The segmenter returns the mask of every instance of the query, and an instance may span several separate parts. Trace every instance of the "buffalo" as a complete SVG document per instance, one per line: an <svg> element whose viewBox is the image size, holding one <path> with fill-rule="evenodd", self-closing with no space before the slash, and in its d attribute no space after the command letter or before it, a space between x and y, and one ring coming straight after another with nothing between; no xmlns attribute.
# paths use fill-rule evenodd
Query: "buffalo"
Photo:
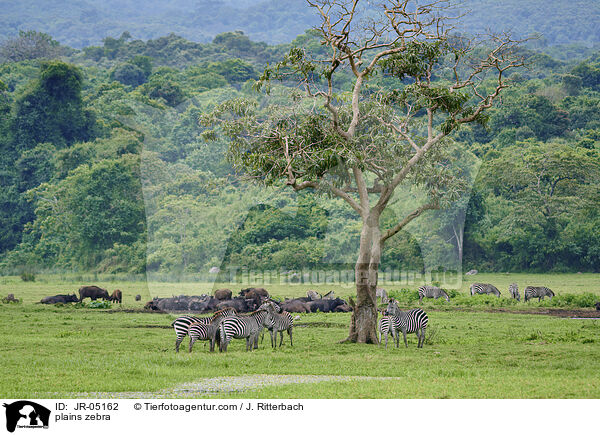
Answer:
<svg viewBox="0 0 600 435"><path fill-rule="evenodd" d="M246 312L254 311L258 306L253 299L248 299L241 297L237 297L230 300L222 301L216 306L216 310L221 310L227 308L234 308L236 311L241 313Z"/></svg>
<svg viewBox="0 0 600 435"><path fill-rule="evenodd" d="M307 302L299 299L293 299L284 301L281 305L282 309L288 312L305 313L310 313L310 308Z"/></svg>
<svg viewBox="0 0 600 435"><path fill-rule="evenodd" d="M115 290L114 290L110 298L110 300L113 302L111 303L118 302L120 305L122 302L122 294L121 290L117 289Z"/></svg>
<svg viewBox="0 0 600 435"><path fill-rule="evenodd" d="M220 289L215 291L215 293L214 297L219 300L228 300L232 298L232 291L228 289Z"/></svg>
<svg viewBox="0 0 600 435"><path fill-rule="evenodd" d="M78 297L74 294L70 295L60 295L50 296L43 298L40 302L40 303L45 304L52 304L63 303L78 302Z"/></svg>
<svg viewBox="0 0 600 435"><path fill-rule="evenodd" d="M92 301L101 298L107 300L111 300L107 290L101 288L97 286L91 285L93 286L83 286L79 289L79 293L80 297L79 299L80 303L84 299L89 297Z"/></svg>
<svg viewBox="0 0 600 435"><path fill-rule="evenodd" d="M135 296L135 301L141 301L141 294L140 296L139 294Z"/></svg>
<svg viewBox="0 0 600 435"><path fill-rule="evenodd" d="M307 304L309 307L311 312L331 312L335 310L339 306L346 304L344 300L340 298L334 299L322 299L314 301L308 302Z"/></svg>
<svg viewBox="0 0 600 435"><path fill-rule="evenodd" d="M251 287L251 288L242 289L239 293L239 296L247 298L253 298L256 296L267 298L269 297L269 294L266 289L262 288L255 288Z"/></svg>

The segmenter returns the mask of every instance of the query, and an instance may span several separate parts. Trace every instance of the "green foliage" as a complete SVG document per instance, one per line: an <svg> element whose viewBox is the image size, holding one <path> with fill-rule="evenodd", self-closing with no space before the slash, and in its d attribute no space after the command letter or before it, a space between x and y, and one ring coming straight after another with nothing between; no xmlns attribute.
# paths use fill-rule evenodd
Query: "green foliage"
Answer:
<svg viewBox="0 0 600 435"><path fill-rule="evenodd" d="M106 309L111 308L111 302L106 300L102 300L98 299L99 300L93 300L86 304L86 308L97 309Z"/></svg>
<svg viewBox="0 0 600 435"><path fill-rule="evenodd" d="M14 133L15 148L20 151L34 148L37 143L50 142L59 149L72 144L77 141L87 140L94 135L94 117L91 112L84 109L81 95L82 79L81 71L77 67L58 61L44 62L41 66L39 79L34 80L28 88L15 102L15 112L12 129Z"/></svg>
<svg viewBox="0 0 600 435"><path fill-rule="evenodd" d="M115 80L125 85L136 87L144 83L147 77L142 69L136 65L129 63L125 63L117 65L110 75L111 79Z"/></svg>
<svg viewBox="0 0 600 435"><path fill-rule="evenodd" d="M35 274L30 272L22 272L20 276L21 280L25 282L31 282L35 281Z"/></svg>

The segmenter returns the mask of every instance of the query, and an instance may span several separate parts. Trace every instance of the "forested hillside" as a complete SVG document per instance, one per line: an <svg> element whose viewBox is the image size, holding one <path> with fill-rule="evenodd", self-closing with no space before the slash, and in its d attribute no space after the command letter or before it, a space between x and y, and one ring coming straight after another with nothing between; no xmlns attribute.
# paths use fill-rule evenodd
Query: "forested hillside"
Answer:
<svg viewBox="0 0 600 435"><path fill-rule="evenodd" d="M142 41L124 33L78 50L37 32L22 33L0 45L4 60L0 67L0 229L0 269L5 273L24 270L88 270L110 272L198 272L226 263L255 269L290 270L354 263L359 227L356 216L341 202L330 200L326 205L309 196L296 196L287 191L266 191L240 181L226 158L227 143L204 141L198 118L217 103L232 97L263 98L251 87L266 65L277 61L290 47L253 41L240 32L219 34L210 42L198 43L173 35ZM513 86L505 93L501 104L492 110L487 126L465 127L455 135L456 147L480 162L473 174L474 187L467 198L463 267L492 271L600 271L600 51L583 61L567 62L524 49L531 65L513 74ZM393 238L386 247L381 267L423 268L424 246L437 247L427 254L442 257L456 255L457 246L446 210L424 215L419 228L436 228L436 239L423 243L416 227ZM319 41L309 32L297 37L292 44L319 51ZM368 86L400 89L406 84L383 77ZM34 2L23 2L32 15ZM342 90L350 81L337 83ZM399 198L410 200L411 191ZM180 1L190 7L199 3ZM8 12L20 13L15 5ZM88 45L81 40L72 45Z"/></svg>
<svg viewBox="0 0 600 435"><path fill-rule="evenodd" d="M0 39L16 36L19 30L37 30L50 34L63 44L77 48L98 44L107 36L116 37L127 30L134 38L146 40L173 33L197 42L209 42L219 33L238 30L245 31L253 40L274 43L289 42L308 28L316 24L316 17L303 0L220 0L174 0L166 2L155 0L145 1L142 8L138 1L128 0L117 1L81 0L24 0L19 2L3 1L0 19ZM590 45L600 43L600 33L597 24L600 20L600 4L594 0L578 0L574 1L558 0L465 0L458 8L458 13L471 12L462 18L457 30L473 34L491 30L495 32L510 31L520 38L538 34L542 36L536 42L540 45L571 44Z"/></svg>

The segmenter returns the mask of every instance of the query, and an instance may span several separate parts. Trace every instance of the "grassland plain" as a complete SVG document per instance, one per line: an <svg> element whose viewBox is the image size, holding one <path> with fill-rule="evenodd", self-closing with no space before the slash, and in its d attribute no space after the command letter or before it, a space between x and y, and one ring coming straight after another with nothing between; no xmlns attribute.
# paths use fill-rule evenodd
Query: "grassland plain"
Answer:
<svg viewBox="0 0 600 435"><path fill-rule="evenodd" d="M600 398L600 320L582 320L513 312L489 312L485 305L469 307L469 311L439 301L423 304L431 321L424 349L417 349L415 334L409 337L409 349L368 345L338 344L346 335L350 315L343 313L302 314L294 333L294 348L286 344L273 352L266 342L256 351L247 354L242 341L235 341L227 354L211 353L200 342L192 353L174 354L174 334L170 326L173 315L137 312L150 295L145 282L95 281L108 289L121 288L125 296L123 307L107 310L33 304L44 296L72 292L84 283L61 282L55 277L40 277L34 282L24 283L13 277L1 277L0 296L12 293L23 300L23 304L0 304L0 330L4 339L0 351L0 370L7 375L0 378L0 396L7 398L67 397L85 392L153 392L200 379L261 374L282 375L326 375L365 376L369 379L274 385L238 391L197 392L196 397L231 398ZM546 285L561 293L559 283L566 281L562 291L600 294L600 283L596 275L520 275L515 280L522 287L529 283ZM213 285L161 283L165 295L203 293ZM298 296L315 285L263 285L275 296ZM482 275L476 280L491 282L502 289L501 275ZM336 293L347 296L352 294L352 287L336 287ZM134 294L142 294L142 302L134 302ZM329 286L315 286L321 291ZM411 287L400 284L397 289Z"/></svg>

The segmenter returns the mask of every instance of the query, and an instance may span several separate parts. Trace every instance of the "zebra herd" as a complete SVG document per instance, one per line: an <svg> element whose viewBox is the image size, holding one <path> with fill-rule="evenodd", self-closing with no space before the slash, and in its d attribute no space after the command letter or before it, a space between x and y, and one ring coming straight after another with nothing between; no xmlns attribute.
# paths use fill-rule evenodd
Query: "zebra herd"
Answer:
<svg viewBox="0 0 600 435"><path fill-rule="evenodd" d="M442 289L438 287L425 285L418 288L419 303L421 303L424 298L432 298L437 299L442 297L449 303L449 295ZM527 286L524 291L524 301L526 302L534 298L538 298L538 302L542 300L546 297L552 298L555 294L552 290L546 287ZM471 296L478 294L492 294L500 298L501 293L493 284L479 283L473 283L470 287L470 292ZM509 285L509 292L510 296L520 302L521 298L516 282Z"/></svg>
<svg viewBox="0 0 600 435"><path fill-rule="evenodd" d="M527 286L524 291L524 301L526 302L534 298L538 298L538 302L542 300L546 297L552 299L555 295L553 291L547 287ZM491 284L473 283L470 287L471 296L478 294L493 294L500 298L501 293L496 287ZM521 298L516 282L509 285L509 293L512 298L520 302Z"/></svg>
<svg viewBox="0 0 600 435"><path fill-rule="evenodd" d="M294 319L289 312L283 311L274 301L266 300L256 311L243 315L239 315L234 308L227 308L216 312L210 317L182 316L178 317L172 324L176 334L175 350L179 353L179 347L185 336L190 335L189 352L192 352L193 345L198 340L210 341L210 352L214 351L216 342L219 346L219 351L226 352L228 345L232 339L246 339L246 351L258 348L258 338L264 327L270 332L272 348L276 347L278 331L281 338L279 346L283 344L283 332L287 331L290 338L290 345L293 345L292 332Z"/></svg>

